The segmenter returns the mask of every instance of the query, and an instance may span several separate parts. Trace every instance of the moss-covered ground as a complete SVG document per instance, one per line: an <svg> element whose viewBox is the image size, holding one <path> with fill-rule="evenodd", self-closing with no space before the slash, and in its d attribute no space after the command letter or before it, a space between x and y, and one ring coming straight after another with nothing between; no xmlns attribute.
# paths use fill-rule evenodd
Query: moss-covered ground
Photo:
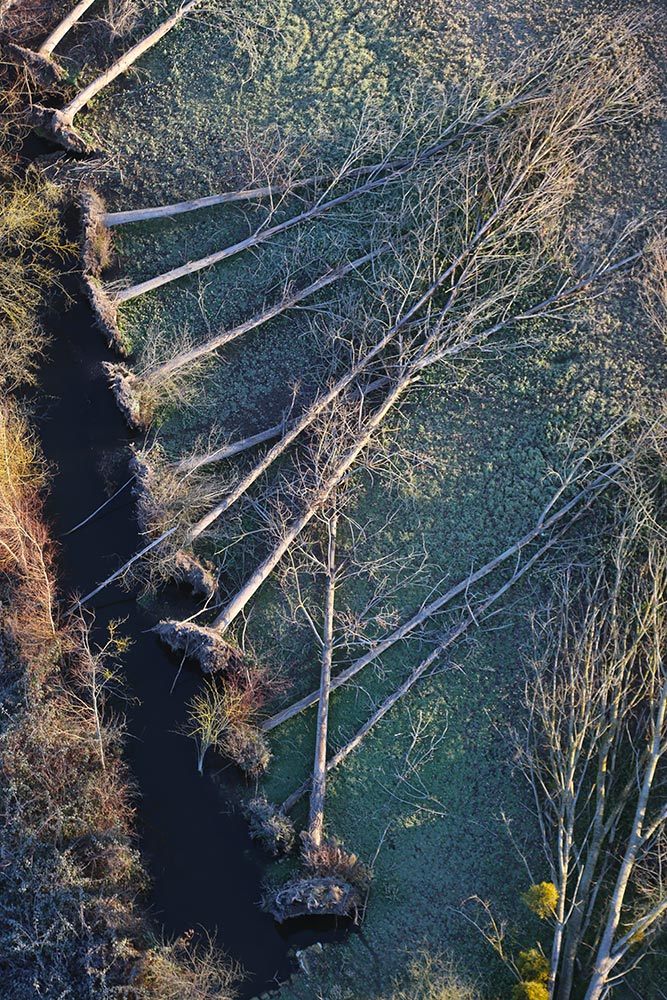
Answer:
<svg viewBox="0 0 667 1000"><path fill-rule="evenodd" d="M340 159L366 101L385 111L398 108L413 79L459 85L468 78L489 79L528 46L544 44L558 31L613 4L537 0L533 4L479 0L328 2L282 0L268 9L243 1L227 16L191 18L139 63L134 74L105 91L78 120L81 127L101 142L109 158L98 179L111 210L160 203L247 185L253 174L247 149L259 151L257 181L272 149L286 148L286 160L299 156L305 174L318 162ZM508 996L510 979L480 935L460 914L461 902L476 893L516 927L519 945L531 944L541 932L518 898L528 883L546 876L536 844L528 791L514 769L509 733L521 711L523 680L521 653L529 639L528 617L549 586L545 574L530 579L489 625L469 636L429 679L393 710L330 781L326 828L367 861L375 861L375 876L362 929L319 959L280 994L287 997L376 998L385 995L419 949L453 955L463 975L491 996ZM404 405L391 433L394 469L366 479L357 515L379 530L389 508L399 515L368 547L378 551L427 551L427 569L393 601L397 615L413 610L440 579L454 581L524 532L544 505L573 434L591 439L638 398L662 393L667 385L666 353L643 319L635 285L622 280L566 323L534 325L527 345L497 356L468 359L437 373ZM135 354L187 336L196 339L253 313L279 290L287 270L306 281L336 261L341 231L356 245L355 213L350 210L302 233L122 307L122 332ZM187 449L214 422L231 435L254 432L271 423L289 401L294 380L317 381L321 357L300 314L292 314L246 337L209 368L193 402L167 405L156 415L162 442L174 454ZM585 256L620 219L659 208L664 199L665 126L659 115L609 138L603 154L581 183L569 226L575 253ZM262 217L262 209L248 205L122 228L116 239L120 275L135 282L247 235ZM290 669L294 695L312 687L317 678L317 653L303 633L284 623L275 588L267 587L248 623L247 639ZM354 689L333 698L331 740L337 746L363 722L374 700L418 660L419 642L398 650ZM274 757L265 791L276 802L304 780L311 764L313 713L286 725L271 741ZM424 802L397 780L421 714L437 744L419 773L430 798ZM283 878L291 862L278 862L266 876L271 883ZM526 848L531 874L519 858L517 844ZM664 87L664 65L657 64L658 84ZM296 197L279 211L298 210Z"/></svg>

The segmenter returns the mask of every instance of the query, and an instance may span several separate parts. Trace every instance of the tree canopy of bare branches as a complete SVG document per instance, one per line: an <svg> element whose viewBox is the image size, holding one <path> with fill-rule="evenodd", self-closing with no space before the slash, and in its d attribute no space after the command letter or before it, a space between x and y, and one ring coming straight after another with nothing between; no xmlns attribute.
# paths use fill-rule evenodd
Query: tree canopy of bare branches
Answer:
<svg viewBox="0 0 667 1000"><path fill-rule="evenodd" d="M667 888L664 875L667 860L667 673L664 656L667 627L667 539L664 532L664 431L657 429L654 441L619 503L606 549L591 567L570 567L559 580L556 597L535 625L537 656L530 670L526 691L530 717L521 747L521 759L532 786L550 874L557 891L548 983L553 1000L582 996L587 1000L600 1000L628 976L644 956L667 919Z"/></svg>

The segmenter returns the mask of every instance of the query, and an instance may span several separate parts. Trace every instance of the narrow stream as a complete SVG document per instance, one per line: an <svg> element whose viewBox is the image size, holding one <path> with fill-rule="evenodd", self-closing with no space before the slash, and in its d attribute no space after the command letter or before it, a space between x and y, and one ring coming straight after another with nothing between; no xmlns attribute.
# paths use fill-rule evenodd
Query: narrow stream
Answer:
<svg viewBox="0 0 667 1000"><path fill-rule="evenodd" d="M129 730L125 754L138 785L137 825L143 857L153 882L147 900L156 923L170 937L192 928L216 932L219 945L249 973L240 990L241 997L254 996L288 978L294 967L293 948L341 936L343 931L321 926L281 929L259 907L264 856L249 838L245 819L225 802L224 791L209 775L198 777L194 744L177 731L185 720L186 702L201 681L197 673L183 669L172 695L170 691L179 666L148 630L155 622L130 594L111 586L92 601L100 637L110 619L125 618L121 631L133 640L123 664L130 700L126 708ZM65 532L84 519L128 479L128 431L108 388L101 363L112 358L94 324L88 305L79 292L75 276L67 279L75 303L65 310L55 307L46 317L52 341L41 372L40 391L35 400L37 426L47 460L52 464L52 484L47 511L60 545L60 578L63 591L85 593L138 549L139 541L130 489L126 489L96 518L70 535ZM242 779L230 769L222 777L237 787Z"/></svg>

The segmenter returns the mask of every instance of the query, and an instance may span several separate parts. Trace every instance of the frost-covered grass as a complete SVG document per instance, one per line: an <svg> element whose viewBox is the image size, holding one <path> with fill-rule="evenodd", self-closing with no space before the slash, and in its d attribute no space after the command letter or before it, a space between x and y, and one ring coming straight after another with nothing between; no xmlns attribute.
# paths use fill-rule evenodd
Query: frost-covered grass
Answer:
<svg viewBox="0 0 667 1000"><path fill-rule="evenodd" d="M101 94L79 124L103 139L113 165L102 179L110 209L160 203L246 185L253 175L247 149L257 149L261 163L280 147L302 157L304 174L321 159L339 161L365 101L385 110L400 105L402 88L415 77L453 84L503 68L522 47L543 42L597 3L383 2L350 3L281 2L268 11L247 1L234 9L253 13L253 23L194 20L181 26L139 64L133 77ZM506 812L517 840L531 851L533 830L526 790L515 776L507 734L521 703L521 649L527 638L527 617L549 583L538 575L521 589L497 620L454 650L441 672L417 689L385 719L331 780L326 813L327 828L369 862L383 837L363 932L339 946L282 992L284 996L379 997L389 995L392 981L421 947L454 953L466 977L481 977L491 996L507 987L502 969L476 931L455 910L475 892L512 920L520 945L532 944L539 930L518 900L529 879L500 819ZM368 479L356 516L379 527L387 509L400 504L401 515L371 546L377 551L427 550L429 562L419 586L410 585L394 600L396 614L412 612L437 580L454 581L523 533L542 508L566 453L565 439L578 434L590 440L638 398L667 386L664 350L642 320L634 286L619 281L604 297L563 324L542 323L524 331L531 344L498 357L480 357L437 372L404 405L389 434L397 470ZM123 330L136 351L151 338L177 339L185 329L196 339L251 314L278 290L287 263L299 263L304 281L323 271L331 236L347 224L342 213L293 242L291 238L122 307ZM189 445L212 417L230 434L254 432L277 417L295 377L317 380L317 345L304 341L302 319L292 315L251 334L206 372L207 404L192 408L165 407L159 415L161 439L174 453ZM584 258L621 213L646 211L660 203L664 128L660 121L641 124L611 139L604 157L582 183L571 222L574 251ZM135 281L244 237L261 217L261 208L223 208L189 218L125 227L116 240L121 274ZM295 695L315 686L317 656L305 633L285 624L274 586L261 592L248 624L247 640L290 670ZM331 740L339 746L364 720L377 700L415 663L421 649L416 645L398 650L354 689L333 698ZM311 712L271 738L275 760L265 790L277 802L302 781L310 768L314 720ZM444 736L421 776L437 804L429 814L402 800L395 781L420 712L428 716L432 733ZM283 877L289 863L276 863L268 874L273 882ZM543 875L538 854L531 853L537 882Z"/></svg>

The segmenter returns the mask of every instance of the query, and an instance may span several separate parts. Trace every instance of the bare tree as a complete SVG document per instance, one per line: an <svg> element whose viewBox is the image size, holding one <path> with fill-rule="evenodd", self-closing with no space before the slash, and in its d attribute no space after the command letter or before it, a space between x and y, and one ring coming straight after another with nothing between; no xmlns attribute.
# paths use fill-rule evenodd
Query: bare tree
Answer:
<svg viewBox="0 0 667 1000"><path fill-rule="evenodd" d="M129 640L120 633L121 621L112 621L108 624L106 641L101 645L91 643L91 630L92 622L80 617L76 634L79 642L78 652L74 664L74 673L82 695L74 693L72 697L77 698L91 711L97 740L102 768L106 770L105 747L111 732L109 720L105 718L105 708L109 697L118 695L122 688L121 676L117 666L129 646Z"/></svg>
<svg viewBox="0 0 667 1000"><path fill-rule="evenodd" d="M661 485L665 454L664 431L658 427L641 476L626 483L627 499L621 502L611 531L610 550L593 569L568 571L560 581L560 596L536 624L538 658L531 668L526 692L530 714L523 744L522 761L532 786L546 854L557 896L548 988L554 1000L568 1000L584 988L586 1000L605 998L639 962L667 916L667 893L662 872L667 861L667 770L667 677L663 657L666 629L664 610L667 597L667 548L662 528L664 502Z"/></svg>

